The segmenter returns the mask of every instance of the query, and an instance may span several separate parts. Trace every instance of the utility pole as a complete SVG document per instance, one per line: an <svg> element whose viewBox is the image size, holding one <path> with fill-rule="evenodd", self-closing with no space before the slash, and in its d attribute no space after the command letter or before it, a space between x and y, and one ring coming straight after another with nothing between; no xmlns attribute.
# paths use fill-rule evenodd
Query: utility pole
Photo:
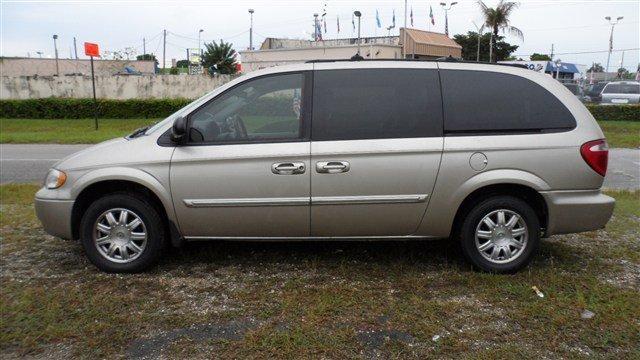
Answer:
<svg viewBox="0 0 640 360"><path fill-rule="evenodd" d="M250 20L249 39L249 50L253 50L253 17L254 9L248 9L248 11L250 15Z"/></svg>
<svg viewBox="0 0 640 360"><path fill-rule="evenodd" d="M445 35L449 36L448 27L448 12L457 2L453 1L455 2L451 2L447 7L447 4L445 2L441 2L440 4L443 8L445 12Z"/></svg>
<svg viewBox="0 0 640 360"><path fill-rule="evenodd" d="M54 46L55 57L56 71L56 75L59 76L59 69L58 56L57 43L58 35L54 34L53 36Z"/></svg>
<svg viewBox="0 0 640 360"><path fill-rule="evenodd" d="M146 54L146 40L143 36L143 54Z"/></svg>
<svg viewBox="0 0 640 360"><path fill-rule="evenodd" d="M483 24L482 26L478 27L478 26L473 20L472 23L475 27L477 30L478 37L477 46L477 57L476 62L479 62L480 55L480 51L481 39L484 28L485 25Z"/></svg>
<svg viewBox="0 0 640 360"><path fill-rule="evenodd" d="M163 31L163 64L162 68L165 69L166 69L166 33L167 33L166 29L164 30Z"/></svg>
<svg viewBox="0 0 640 360"><path fill-rule="evenodd" d="M554 45L552 42L551 46L550 59L553 60L554 54Z"/></svg>
<svg viewBox="0 0 640 360"><path fill-rule="evenodd" d="M609 43L609 49L606 67L605 70L605 81L608 80L608 74L610 62L611 55L613 48L613 33L615 25L621 20L624 18L621 16L616 18L615 23L610 16L608 16L604 19L608 20L610 25L611 25L611 29Z"/></svg>
<svg viewBox="0 0 640 360"><path fill-rule="evenodd" d="M78 60L77 46L76 41L76 37L74 37L73 40L73 46L75 55L75 59Z"/></svg>
<svg viewBox="0 0 640 360"><path fill-rule="evenodd" d="M198 33L198 43L199 51L199 55L202 56L201 41L201 33L205 30L201 29L200 29Z"/></svg>

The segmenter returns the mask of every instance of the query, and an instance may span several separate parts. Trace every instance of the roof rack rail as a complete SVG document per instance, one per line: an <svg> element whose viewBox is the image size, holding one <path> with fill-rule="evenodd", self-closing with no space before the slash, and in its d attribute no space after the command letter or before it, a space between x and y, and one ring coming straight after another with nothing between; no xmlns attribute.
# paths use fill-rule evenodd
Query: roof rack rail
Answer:
<svg viewBox="0 0 640 360"><path fill-rule="evenodd" d="M324 59L308 60L304 63L320 63L343 62L354 62L358 61L369 62L382 62L387 61L396 62L400 61L405 62L454 62L464 64L477 64L499 66L503 66L516 67L526 69L530 69L524 64L516 64L498 63L480 62L465 60L463 60L449 56L435 59L364 59L356 55L348 59Z"/></svg>

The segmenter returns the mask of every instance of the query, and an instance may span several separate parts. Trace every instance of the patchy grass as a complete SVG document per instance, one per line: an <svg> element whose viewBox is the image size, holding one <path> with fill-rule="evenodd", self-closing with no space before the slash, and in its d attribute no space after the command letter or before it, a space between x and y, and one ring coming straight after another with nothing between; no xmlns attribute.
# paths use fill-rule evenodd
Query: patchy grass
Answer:
<svg viewBox="0 0 640 360"><path fill-rule="evenodd" d="M99 119L99 130L94 130L93 119L0 119L0 143L58 143L63 144L86 143L96 143L113 138L123 136L140 127L152 124L159 119ZM598 121L604 132L610 147L615 148L640 148L640 122L626 121ZM256 129L273 118L267 117L247 117L246 122L247 127L250 131Z"/></svg>
<svg viewBox="0 0 640 360"><path fill-rule="evenodd" d="M0 119L0 143L52 143L67 144L98 143L110 139L124 136L141 127L155 123L159 119L99 119L99 130L94 130L94 119Z"/></svg>
<svg viewBox="0 0 640 360"><path fill-rule="evenodd" d="M605 134L608 143L611 148L640 148L640 121L598 121L599 124Z"/></svg>
<svg viewBox="0 0 640 360"><path fill-rule="evenodd" d="M529 267L514 275L492 275L473 272L448 241L427 242L191 243L184 250L170 252L151 272L135 275L112 275L99 272L86 261L77 242L60 240L44 234L34 215L31 201L36 185L6 185L0 187L2 243L0 254L2 272L0 354L7 356L173 358L191 357L250 358L423 358L427 357L494 358L582 358L586 357L629 358L640 357L640 227L640 192L609 192L618 200L615 212L607 230L555 237L542 241L541 252ZM596 313L592 319L581 319L584 309ZM530 287L535 285L546 294L539 299Z"/></svg>

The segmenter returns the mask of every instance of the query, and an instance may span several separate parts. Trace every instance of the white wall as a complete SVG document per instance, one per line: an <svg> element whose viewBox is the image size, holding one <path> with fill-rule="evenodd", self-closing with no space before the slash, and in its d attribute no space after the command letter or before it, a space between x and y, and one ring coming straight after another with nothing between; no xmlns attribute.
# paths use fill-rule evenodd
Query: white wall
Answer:
<svg viewBox="0 0 640 360"><path fill-rule="evenodd" d="M231 80L234 77L227 75L221 75L213 77L207 76L173 75L156 75L152 76L96 76L96 93L98 98L112 99L153 98L184 98L195 99ZM0 93L0 99L26 99L56 97L67 98L92 98L92 86L91 77L85 76L37 77L9 77L3 76L1 80Z"/></svg>

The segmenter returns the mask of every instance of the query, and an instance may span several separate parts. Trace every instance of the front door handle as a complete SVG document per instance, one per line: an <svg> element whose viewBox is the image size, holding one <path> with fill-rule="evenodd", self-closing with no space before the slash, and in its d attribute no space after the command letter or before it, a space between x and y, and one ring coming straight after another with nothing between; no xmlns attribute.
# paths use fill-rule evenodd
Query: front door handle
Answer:
<svg viewBox="0 0 640 360"><path fill-rule="evenodd" d="M348 172L350 168L349 162L345 161L330 161L326 162L316 162L316 171L319 173L341 173Z"/></svg>
<svg viewBox="0 0 640 360"><path fill-rule="evenodd" d="M280 175L292 175L301 174L305 173L306 167L303 162L286 162L282 163L273 163L271 169L273 174Z"/></svg>

